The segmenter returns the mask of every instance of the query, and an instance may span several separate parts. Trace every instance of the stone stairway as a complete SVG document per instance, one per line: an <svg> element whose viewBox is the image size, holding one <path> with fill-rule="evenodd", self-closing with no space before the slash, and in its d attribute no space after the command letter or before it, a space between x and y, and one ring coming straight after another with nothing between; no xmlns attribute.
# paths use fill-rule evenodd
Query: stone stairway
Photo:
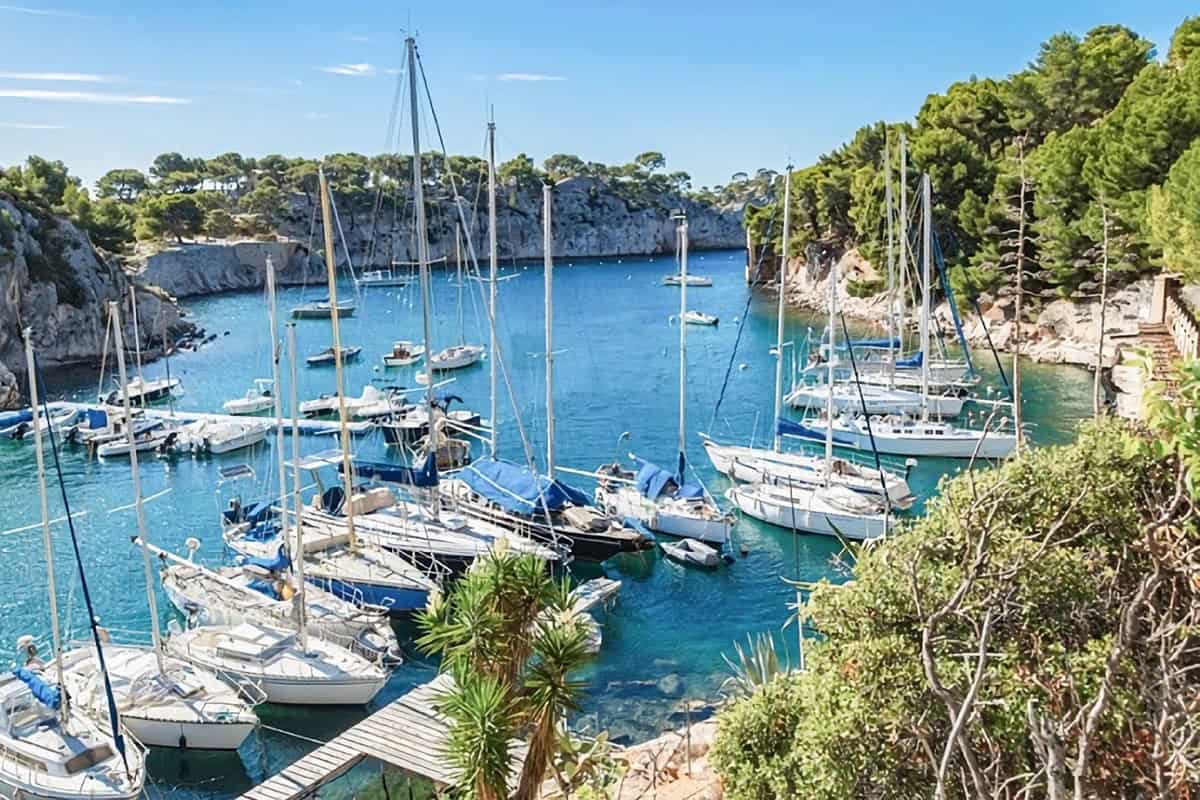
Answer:
<svg viewBox="0 0 1200 800"><path fill-rule="evenodd" d="M1179 385L1174 369L1174 364L1179 360L1180 355L1167 327L1161 324L1142 324L1139 328L1138 344L1147 350L1152 360L1153 369L1151 379L1163 387L1165 397L1169 398L1174 396Z"/></svg>

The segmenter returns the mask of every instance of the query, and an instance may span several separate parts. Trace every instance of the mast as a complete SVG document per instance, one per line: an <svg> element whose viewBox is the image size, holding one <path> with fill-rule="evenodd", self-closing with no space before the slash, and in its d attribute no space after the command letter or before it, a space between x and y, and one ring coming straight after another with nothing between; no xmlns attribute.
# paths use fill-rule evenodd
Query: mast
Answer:
<svg viewBox="0 0 1200 800"><path fill-rule="evenodd" d="M771 424L774 431L773 447L776 452L780 452L782 440L778 428L778 421L782 412L785 321L785 307L787 263L790 238L790 178L792 166L789 162L786 169L783 225L782 252L779 265L778 290L776 361L774 399L774 416Z"/></svg>
<svg viewBox="0 0 1200 800"><path fill-rule="evenodd" d="M906 331L907 303L908 290L907 286L909 263L909 235L907 197L907 163L906 136L902 131L900 137L899 210L900 214L899 229L899 268L898 281L899 307L897 313L902 345Z"/></svg>
<svg viewBox="0 0 1200 800"><path fill-rule="evenodd" d="M455 226L455 245L458 315L460 338L460 345L465 344L465 322L463 300L462 248L461 225L456 219Z"/></svg>
<svg viewBox="0 0 1200 800"><path fill-rule="evenodd" d="M489 362L491 447L493 456L497 454L498 440L497 404L496 315L496 290L498 259L496 227L496 179L495 156L495 125L494 118L488 123L488 145L489 151L488 174L488 229L489 251L489 331L490 337L488 354Z"/></svg>
<svg viewBox="0 0 1200 800"><path fill-rule="evenodd" d="M922 416L927 420L929 415L928 404L930 369L929 347L930 343L931 267L932 256L931 251L932 224L931 219L931 189L929 176L926 172L922 177L923 234L922 241L922 305L920 330L922 370L921 376Z"/></svg>
<svg viewBox="0 0 1200 800"><path fill-rule="evenodd" d="M57 682L59 686L63 686L62 647L57 600L56 581L48 504L41 430L39 418L39 404L37 380L30 327L23 330L29 384L31 405L34 412L33 423L40 507L47 574L49 605ZM64 690L61 703L61 718L66 719L69 715L69 696Z"/></svg>
<svg viewBox="0 0 1200 800"><path fill-rule="evenodd" d="M129 289L131 304L133 328L134 330L135 360L137 375L139 380L143 385L142 387L144 391L144 380L142 374L142 361L140 347L140 338L135 287L131 281ZM143 405L145 404L143 395Z"/></svg>
<svg viewBox="0 0 1200 800"><path fill-rule="evenodd" d="M295 547L294 560L297 578L295 605L301 650L308 653L308 644L306 624L306 587L304 574L305 554L302 527L303 505L301 497L301 489L299 431L299 406L297 384L296 365L298 358L294 323L286 324L287 332L290 378L290 395L292 418L292 452L294 483ZM286 510L281 507L281 517L286 517ZM279 392L276 386L277 398Z"/></svg>
<svg viewBox="0 0 1200 800"><path fill-rule="evenodd" d="M428 258L428 243L426 237L426 217L425 213L419 130L419 108L416 78L416 46L414 37L407 37L406 42L408 65L413 147L412 168L414 188L414 202L416 214L416 232L423 315L423 329L426 371L426 399L430 428L430 441L433 442L433 386L432 351L430 325L430 282ZM494 312L492 323L494 331Z"/></svg>
<svg viewBox="0 0 1200 800"><path fill-rule="evenodd" d="M276 433L275 440L275 448L277 459L281 519L286 518L286 506L287 496L284 451L280 365L281 349L278 336L277 321L276 275L272 259L269 255L266 259L266 286L268 298L268 314L272 355L272 369L274 412ZM285 534L284 541L288 541Z"/></svg>
<svg viewBox="0 0 1200 800"><path fill-rule="evenodd" d="M889 388L895 388L895 363L899 353L894 344L897 331L895 315L895 268L894 247L893 202L890 155L889 147L885 144L884 162L885 180L885 202L887 250L887 325L889 368Z"/></svg>
<svg viewBox="0 0 1200 800"><path fill-rule="evenodd" d="M688 223L685 213L679 226L680 248L680 348L679 381L678 438L678 450L680 461L684 459L685 445L685 409L686 387L686 342L687 324L685 319L687 310L688 258Z"/></svg>
<svg viewBox="0 0 1200 800"><path fill-rule="evenodd" d="M833 400L834 388L836 341L836 298L838 274L836 260L831 259L829 277L829 352L827 360L826 399L825 475L825 486L829 487L831 480L833 453L833 415L834 405Z"/></svg>
<svg viewBox="0 0 1200 800"><path fill-rule="evenodd" d="M166 674L163 660L160 627L153 578L153 573L149 551L145 545L149 543L141 488L136 441L131 411L124 353L124 347L118 307L115 302L110 305L110 313L117 322L115 329L115 343L123 402L126 439L128 444L135 503L137 532L143 546L141 548L147 597L151 620L152 642L160 674Z"/></svg>
<svg viewBox="0 0 1200 800"><path fill-rule="evenodd" d="M552 248L553 244L551 215L552 209L552 186L547 182L543 185L544 281L545 329L546 408L547 462L547 476L553 481L555 472L554 444L555 434L555 421L553 401L553 356L552 333L553 311L553 263Z"/></svg>
<svg viewBox="0 0 1200 800"><path fill-rule="evenodd" d="M338 401L340 441L342 456L343 487L345 493L347 528L351 550L357 550L357 540L354 521L353 491L347 409L345 403L345 389L336 280L336 259L332 228L332 204L329 192L329 186L323 168L319 168L318 174L324 238L326 268L331 317L336 376L336 389Z"/></svg>

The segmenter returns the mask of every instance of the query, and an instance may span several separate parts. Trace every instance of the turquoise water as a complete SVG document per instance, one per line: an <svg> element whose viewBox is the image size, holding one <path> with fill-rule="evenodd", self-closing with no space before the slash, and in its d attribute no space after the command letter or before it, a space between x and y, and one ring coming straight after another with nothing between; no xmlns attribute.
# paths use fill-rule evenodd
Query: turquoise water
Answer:
<svg viewBox="0 0 1200 800"><path fill-rule="evenodd" d="M641 739L677 722L682 699L713 701L726 672L720 654L748 632L781 630L793 592L780 578L836 576L829 564L838 547L826 537L800 536L742 519L736 527L737 544L746 554L716 573L693 572L651 555L614 561L605 570L624 582L617 604L604 620L604 650L588 671L584 715L620 736ZM589 470L630 450L665 464L673 458L677 426L678 329L668 319L678 312L678 291L660 286L661 276L674 270L670 257L563 261L555 269L555 394L558 464ZM768 296L753 298L719 416L711 419L748 296L741 251L694 254L690 269L714 277L715 287L689 289L689 307L720 316L718 328L689 328L688 443L691 461L716 495L726 488L707 463L696 432L740 442L769 435L774 363L769 351L775 337L774 304ZM112 629L146 632L149 628L139 555L128 542L135 526L132 503L130 471L126 462L98 463L70 450L62 458L73 510L88 512L77 523L98 615ZM263 295L252 292L219 295L184 303L194 321L219 337L200 351L171 358L171 372L183 380L180 410L219 410L222 401L242 395L256 377L270 377ZM166 492L145 506L152 540L176 551L190 535L202 539L202 558L220 559L216 470L245 460L255 468L261 488L271 481L273 454L266 446L257 452L209 459L143 459L143 494ZM538 459L544 455L543 272L537 267L509 267L499 295L500 337L520 413ZM264 729L234 755L154 752L152 797L232 797L314 746L302 740ZM421 323L414 289L374 289L343 327L343 343L364 346L363 358L348 367L348 389L354 395L373 378L412 385L413 368L383 372L379 359L394 339L421 339ZM21 633L48 633L41 537L37 529L0 536L0 641L12 645ZM1091 377L1079 369L1028 365L1024 377L1027 415L1039 445L1068 440L1076 420L1090 412ZM27 443L2 441L0 445L0 501L6 530L39 521L32 449ZM267 725L322 741L362 717L362 710L264 708L261 715ZM63 526L57 526L59 588L76 636L83 634L81 603ZM456 290L443 273L435 277L436 348L458 339ZM487 363L458 373L452 390L487 415ZM96 374L74 373L49 380L51 398L94 399ZM377 704L430 677L435 667L416 656L398 671ZM301 399L333 390L333 369L299 367ZM299 321L300 353L310 354L330 344L327 321ZM913 472L913 489L926 496L954 463L926 460ZM501 396L502 455L522 460L511 403ZM824 321L799 312L788 317L789 338L801 338L810 324L819 331ZM280 291L280 309L285 310L321 292L297 287ZM467 339L487 344L486 334L468 294ZM361 454L383 456L382 438L377 435L357 442ZM328 437L306 437L301 444L307 453L334 445ZM984 376L996 382L990 355L979 354ZM164 362L146 366L147 377L164 374ZM53 494L50 515L61 516L61 502ZM158 598L164 620L171 616L164 596ZM411 628L400 623L400 638L411 640Z"/></svg>

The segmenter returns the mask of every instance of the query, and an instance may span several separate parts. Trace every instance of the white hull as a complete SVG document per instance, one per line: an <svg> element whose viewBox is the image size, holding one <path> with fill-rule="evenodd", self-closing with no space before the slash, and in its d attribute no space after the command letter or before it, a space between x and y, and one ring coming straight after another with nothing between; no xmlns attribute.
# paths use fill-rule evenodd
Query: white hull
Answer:
<svg viewBox="0 0 1200 800"><path fill-rule="evenodd" d="M672 498L662 498L656 502L644 497L632 486L626 485L610 489L597 488L595 496L597 505L609 513L619 517L634 517L652 531L682 538L689 538L716 545L723 545L728 541L733 523L729 517L707 499L693 500L680 500Z"/></svg>
<svg viewBox="0 0 1200 800"><path fill-rule="evenodd" d="M750 483L794 483L811 486L824 485L826 477L824 457L802 453L777 453L771 450L732 445L721 445L706 439L703 445L715 469L735 480ZM878 470L835 457L830 479L832 483L869 496L883 498L885 482L887 497L893 508L904 510L912 507L915 497L903 476L884 471L882 481Z"/></svg>
<svg viewBox="0 0 1200 800"><path fill-rule="evenodd" d="M406 341L395 342L391 353L382 357L384 365L388 367L400 367L409 366L417 363L423 359L425 352L425 346Z"/></svg>
<svg viewBox="0 0 1200 800"><path fill-rule="evenodd" d="M96 452L99 457L114 457L121 456L128 457L131 450L125 437L99 445ZM135 449L140 453L157 449L167 442L168 434L164 432L157 432L153 435L135 440Z"/></svg>
<svg viewBox="0 0 1200 800"><path fill-rule="evenodd" d="M719 321L718 317L701 312L695 311L689 311L684 314L683 319L686 324L708 326L713 326L717 325Z"/></svg>
<svg viewBox="0 0 1200 800"><path fill-rule="evenodd" d="M903 389L893 389L863 382L856 385L852 383L834 385L832 401L835 412L861 413L865 402L867 414L886 414L911 413L922 408L922 397L920 393ZM786 396L785 401L792 408L811 410L826 409L829 398L828 384L817 384L810 386L799 386ZM948 395L930 395L925 402L930 414L939 417L956 417L961 413L965 398Z"/></svg>
<svg viewBox="0 0 1200 800"><path fill-rule="evenodd" d="M688 287L711 287L713 283L711 278L707 276L688 274L686 280ZM679 286L681 282L681 276L677 274L664 277L663 284L667 286Z"/></svg>
<svg viewBox="0 0 1200 800"><path fill-rule="evenodd" d="M857 419L849 425L835 421L834 428L835 444L870 451L873 437L875 447L880 453L918 457L971 458L975 456L989 459L1004 458L1012 453L1016 445L1016 435L1010 432L989 431L986 435L980 430L956 427L945 423L912 421L893 422L885 418L872 417L870 434ZM806 423L809 427L823 431L826 424L824 420L818 419Z"/></svg>
<svg viewBox="0 0 1200 800"><path fill-rule="evenodd" d="M443 350L430 356L430 366L436 370L450 370L464 368L480 361L484 353L484 348L479 345L457 345Z"/></svg>
<svg viewBox="0 0 1200 800"><path fill-rule="evenodd" d="M779 527L810 533L833 536L838 535L848 539L859 540L873 539L885 534L887 530L886 518L881 514L859 514L849 513L830 504L823 497L824 490L801 487L771 487L761 484L735 486L727 491L726 498L743 513L760 520Z"/></svg>
<svg viewBox="0 0 1200 800"><path fill-rule="evenodd" d="M273 405L273 398L269 397L260 397L252 399L240 399L228 401L223 404L223 408L226 413L233 415L250 415L264 412L270 410Z"/></svg>

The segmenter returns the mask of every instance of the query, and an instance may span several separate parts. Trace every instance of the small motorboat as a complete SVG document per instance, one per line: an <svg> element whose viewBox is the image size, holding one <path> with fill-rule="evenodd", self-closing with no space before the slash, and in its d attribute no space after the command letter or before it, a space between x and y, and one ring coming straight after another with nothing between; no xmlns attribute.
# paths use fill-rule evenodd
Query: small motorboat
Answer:
<svg viewBox="0 0 1200 800"><path fill-rule="evenodd" d="M328 298L318 301L305 304L292 309L291 314L294 319L328 319L332 317L333 307ZM348 300L338 301L337 310L339 317L352 317L356 309L355 302Z"/></svg>
<svg viewBox="0 0 1200 800"><path fill-rule="evenodd" d="M719 318L699 311L691 310L684 313L683 318L686 324L698 325L715 326L719 323Z"/></svg>
<svg viewBox="0 0 1200 800"><path fill-rule="evenodd" d="M306 363L310 366L316 366L333 365L336 359L334 347L330 346L316 354L306 357ZM353 361L361 354L362 348L357 346L343 346L341 349L341 357L343 362Z"/></svg>
<svg viewBox="0 0 1200 800"><path fill-rule="evenodd" d="M126 383L130 405L143 405L164 399L171 395L181 384L180 379L175 377L144 380L140 377L135 377ZM109 405L120 405L123 401L123 395L120 385L100 400Z"/></svg>
<svg viewBox="0 0 1200 800"><path fill-rule="evenodd" d="M721 561L721 556L718 550L698 540L685 538L677 541L660 541L660 546L666 556L684 565L710 569L718 567Z"/></svg>
<svg viewBox="0 0 1200 800"><path fill-rule="evenodd" d="M253 447L263 442L272 427L272 423L266 420L223 420L205 419L182 426L175 446L176 450L189 451L196 454L218 455L249 447Z"/></svg>
<svg viewBox="0 0 1200 800"><path fill-rule="evenodd" d="M398 274L393 268L364 271L357 284L362 288L377 287L405 287L412 281L407 275Z"/></svg>
<svg viewBox="0 0 1200 800"><path fill-rule="evenodd" d="M232 399L222 404L226 413L233 415L250 415L269 410L274 402L273 390L274 388L273 379L259 379L254 380L254 388L248 390L244 397Z"/></svg>
<svg viewBox="0 0 1200 800"><path fill-rule="evenodd" d="M713 283L712 279L707 276L688 274L686 277L686 282L689 287L711 287ZM678 274L665 276L663 280L663 285L668 286L679 286L685 277Z"/></svg>
<svg viewBox="0 0 1200 800"><path fill-rule="evenodd" d="M96 455L101 458L123 456L127 457L134 448L138 453L169 448L178 436L177 431L163 427L144 431L139 433L135 429L134 445L131 449L127 436L122 436L118 438L101 443L96 448Z"/></svg>
<svg viewBox="0 0 1200 800"><path fill-rule="evenodd" d="M394 342L391 353L383 356L382 360L385 367L400 367L409 366L420 361L426 352L424 346L405 340Z"/></svg>
<svg viewBox="0 0 1200 800"><path fill-rule="evenodd" d="M435 370L452 370L470 366L480 361L486 349L481 345L467 344L460 344L448 347L430 357L430 366Z"/></svg>

